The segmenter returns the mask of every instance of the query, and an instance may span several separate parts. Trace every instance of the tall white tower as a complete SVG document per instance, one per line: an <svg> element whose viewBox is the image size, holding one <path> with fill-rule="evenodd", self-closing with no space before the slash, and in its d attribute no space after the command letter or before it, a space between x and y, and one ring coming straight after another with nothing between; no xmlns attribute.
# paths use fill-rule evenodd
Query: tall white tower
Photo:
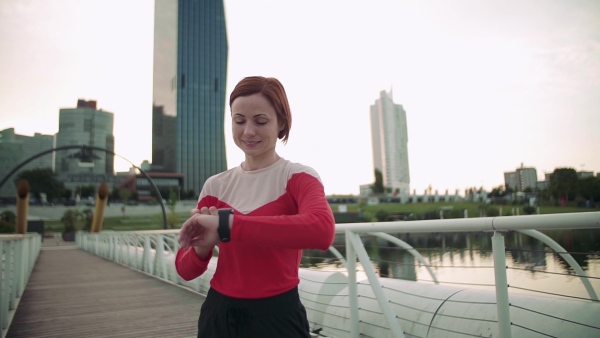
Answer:
<svg viewBox="0 0 600 338"><path fill-rule="evenodd" d="M406 113L402 106L393 102L392 92L381 91L380 96L370 108L371 127L373 154L373 160L374 168L382 172L384 187L392 189L393 194L398 196L405 202L410 194L410 178L408 158L408 149L407 145L408 141Z"/></svg>

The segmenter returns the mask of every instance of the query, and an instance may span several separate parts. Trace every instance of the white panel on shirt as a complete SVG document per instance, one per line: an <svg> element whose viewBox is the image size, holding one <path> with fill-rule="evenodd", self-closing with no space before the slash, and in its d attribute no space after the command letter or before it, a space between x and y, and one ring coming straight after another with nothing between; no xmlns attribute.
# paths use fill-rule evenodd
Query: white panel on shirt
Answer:
<svg viewBox="0 0 600 338"><path fill-rule="evenodd" d="M199 200L206 196L213 196L226 203L239 212L247 214L258 208L276 200L284 194L285 194L288 181L294 174L303 172L312 175L320 181L320 178L314 169L298 163L293 163L287 160L280 158L277 162L266 168L253 171L245 171L239 166L211 177L207 180L200 195Z"/></svg>

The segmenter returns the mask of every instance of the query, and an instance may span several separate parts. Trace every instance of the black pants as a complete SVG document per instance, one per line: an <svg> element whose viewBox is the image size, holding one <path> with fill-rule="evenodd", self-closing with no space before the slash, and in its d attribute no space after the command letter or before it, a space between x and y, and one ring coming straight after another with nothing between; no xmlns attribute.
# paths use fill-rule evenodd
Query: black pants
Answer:
<svg viewBox="0 0 600 338"><path fill-rule="evenodd" d="M309 327L305 307L301 304L297 288L273 297L260 299L240 299L228 297L219 293L211 288L208 293L207 297L201 308L201 312L198 322L198 338L277 338L281 337L290 338L310 338Z"/></svg>

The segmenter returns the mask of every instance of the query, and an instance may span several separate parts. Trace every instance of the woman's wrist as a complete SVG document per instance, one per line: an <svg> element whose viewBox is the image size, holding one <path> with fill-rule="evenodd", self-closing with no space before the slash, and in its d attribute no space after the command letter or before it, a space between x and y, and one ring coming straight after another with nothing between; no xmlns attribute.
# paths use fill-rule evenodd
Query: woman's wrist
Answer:
<svg viewBox="0 0 600 338"><path fill-rule="evenodd" d="M212 247L210 248L197 246L193 246L193 248L196 254L201 261L208 261L212 255L213 248Z"/></svg>

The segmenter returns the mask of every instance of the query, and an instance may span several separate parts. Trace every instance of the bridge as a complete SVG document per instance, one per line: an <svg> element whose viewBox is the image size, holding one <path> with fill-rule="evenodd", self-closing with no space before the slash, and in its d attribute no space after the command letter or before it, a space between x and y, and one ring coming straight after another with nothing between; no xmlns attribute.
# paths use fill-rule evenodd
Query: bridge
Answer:
<svg viewBox="0 0 600 338"><path fill-rule="evenodd" d="M590 337L600 336L600 303L598 299L598 276L588 276L567 251L539 230L566 229L600 229L600 212L569 214L519 216L404 222L337 224L336 230L346 249L345 256L332 247L331 251L343 264L346 273L300 269L300 294L316 337L560 337L567 336ZM3 337L195 337L198 313L218 259L214 256L206 274L190 282L182 281L174 271L174 254L178 249L177 230L156 231L79 233L76 242L69 245L49 239L42 243L40 235L33 234L2 236L2 291L0 301L0 319ZM493 245L495 290L487 291L474 288L440 284L427 259L406 243L390 233L437 233L441 232L479 232L488 235ZM567 299L555 295L533 296L511 292L506 271L504 236L508 232L519 232L540 241L568 264L588 295L580 299ZM367 234L380 238L409 251L431 274L431 283L378 277L360 237Z"/></svg>
<svg viewBox="0 0 600 338"><path fill-rule="evenodd" d="M6 337L188 337L196 337L196 323L200 307L204 299L202 295L185 288L175 286L148 275L109 261L103 258L81 250L72 242L65 242L53 239L45 239L26 288L23 293L9 329L5 333Z"/></svg>

